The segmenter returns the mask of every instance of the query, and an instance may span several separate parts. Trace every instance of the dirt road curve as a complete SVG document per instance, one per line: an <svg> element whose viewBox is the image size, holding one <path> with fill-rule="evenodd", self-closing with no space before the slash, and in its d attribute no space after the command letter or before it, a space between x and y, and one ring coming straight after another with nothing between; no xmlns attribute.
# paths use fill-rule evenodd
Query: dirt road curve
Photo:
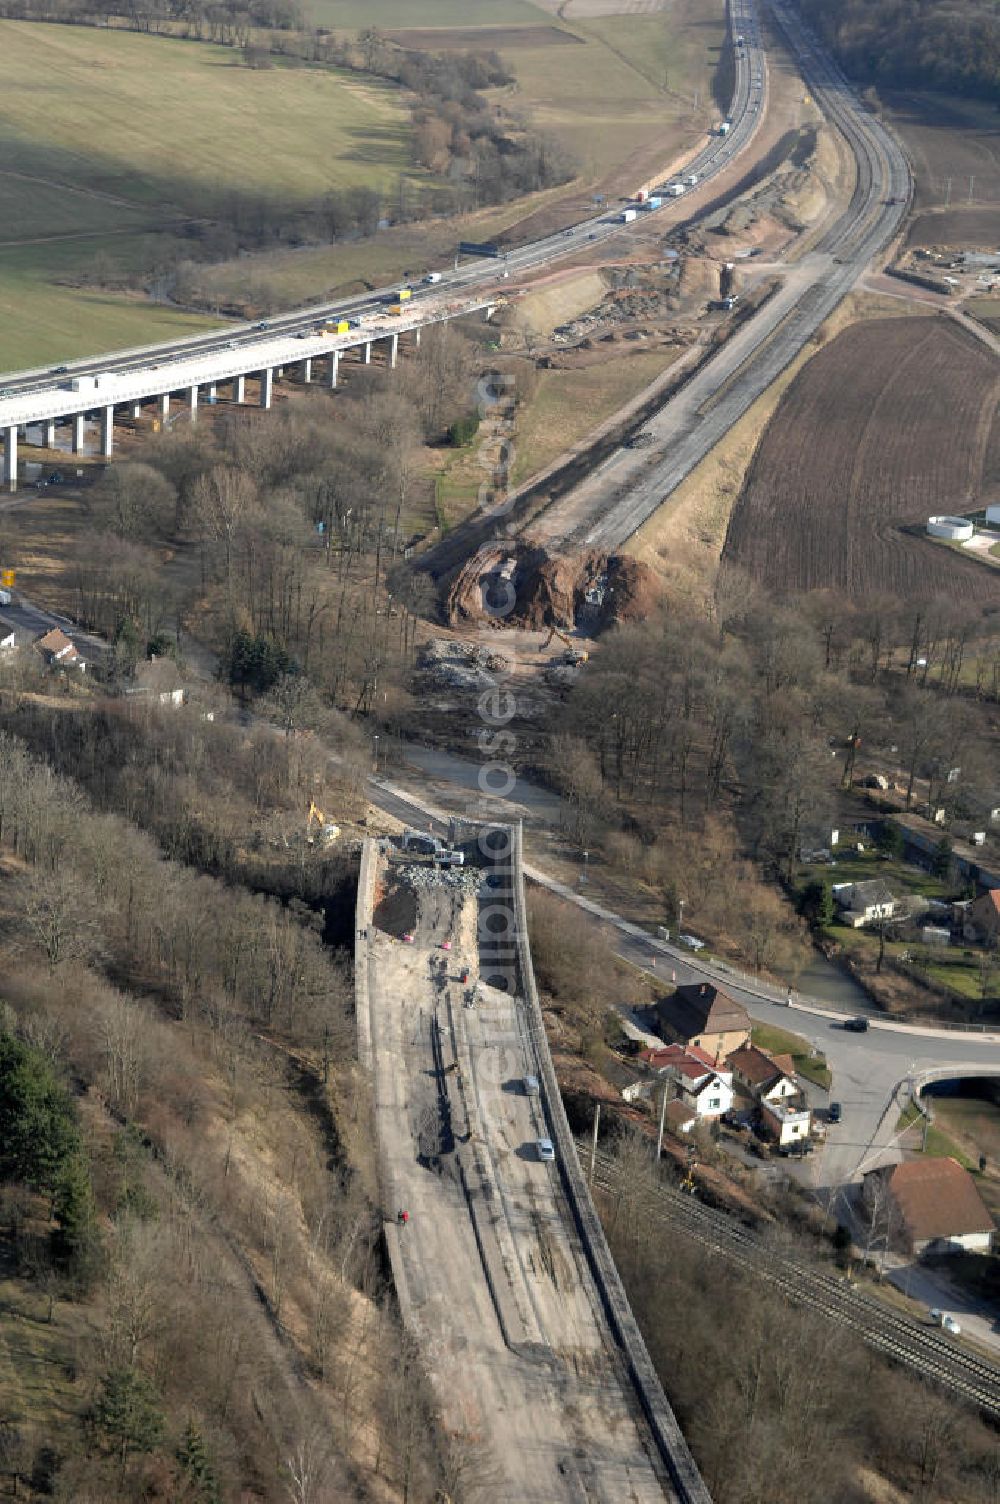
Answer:
<svg viewBox="0 0 1000 1504"><path fill-rule="evenodd" d="M366 936L371 1049L388 1239L403 1313L425 1355L449 1430L468 1454L462 1483L469 1497L486 1501L586 1501L636 1504L676 1497L664 1482L605 1322L603 1311L561 1189L558 1166L540 1161L535 1141L549 1135L538 1096L526 1091L523 1078L537 1069L520 1004L488 982L489 960L480 967L480 903L491 896L475 871L441 872L382 862L376 874L374 919ZM410 1214L405 1226L395 1220L400 1209Z"/></svg>

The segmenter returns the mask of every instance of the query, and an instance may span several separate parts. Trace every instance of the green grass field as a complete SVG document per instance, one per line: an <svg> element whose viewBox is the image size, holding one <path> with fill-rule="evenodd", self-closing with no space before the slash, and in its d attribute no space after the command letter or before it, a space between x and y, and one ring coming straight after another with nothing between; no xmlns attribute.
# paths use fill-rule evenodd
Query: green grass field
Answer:
<svg viewBox="0 0 1000 1504"><path fill-rule="evenodd" d="M760 1048L771 1053L791 1055L798 1074L829 1091L833 1079L823 1054L815 1054L808 1040L798 1034L773 1026L756 1023L752 1029L752 1042Z"/></svg>
<svg viewBox="0 0 1000 1504"><path fill-rule="evenodd" d="M602 363L578 369L553 369L540 371L532 399L518 412L513 473L513 484L518 485L549 464L629 401L673 363L680 351L674 347L633 354L610 354Z"/></svg>
<svg viewBox="0 0 1000 1504"><path fill-rule="evenodd" d="M97 263L127 270L149 265L151 246L175 251L180 221L213 215L221 196L295 204L356 183L391 189L410 168L408 101L390 87L321 69L247 70L234 50L128 32L0 21L0 372L141 343L202 327L205 321L136 297L51 285ZM476 26L521 28L509 55L518 83L498 92L498 102L561 138L581 165L578 184L468 216L461 227L436 223L403 228L369 245L303 249L238 258L205 271L206 307L259 287L271 306L291 306L365 280L369 285L443 264L459 237L488 239L575 190L628 191L700 138L710 112L710 75L723 33L723 0L679 0L658 16L623 16L561 27L575 41L524 46L524 28L538 23L540 36L560 24L552 14L521 0L311 0L310 21L350 31L366 26L467 28L473 46Z"/></svg>
<svg viewBox="0 0 1000 1504"><path fill-rule="evenodd" d="M310 24L338 31L357 31L371 26L384 30L415 27L462 28L481 26L549 24L552 18L527 0L418 0L337 0L304 0L304 12Z"/></svg>
<svg viewBox="0 0 1000 1504"><path fill-rule="evenodd" d="M363 184L392 187L409 164L407 108L397 91L327 70L245 70L234 50L112 31L0 21L0 371L192 332L207 321L136 298L51 285L101 256L124 269L148 262L151 247L170 248L178 221L211 212L222 194L302 203L334 189Z"/></svg>

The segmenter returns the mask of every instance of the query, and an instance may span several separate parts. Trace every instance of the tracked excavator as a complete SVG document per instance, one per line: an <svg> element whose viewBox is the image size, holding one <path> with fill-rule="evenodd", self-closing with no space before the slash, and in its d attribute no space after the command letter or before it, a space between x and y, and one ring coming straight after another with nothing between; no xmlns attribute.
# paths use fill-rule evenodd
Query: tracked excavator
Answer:
<svg viewBox="0 0 1000 1504"><path fill-rule="evenodd" d="M543 644L539 648L540 653L546 651L555 635L565 646L565 651L563 655L563 663L572 666L584 665L589 659L589 653L585 650L577 648L570 637L554 623L550 625L549 633Z"/></svg>
<svg viewBox="0 0 1000 1504"><path fill-rule="evenodd" d="M340 834L340 828L335 824L328 822L323 812L316 805L311 799L307 816L306 839L309 844L315 844L318 838L320 845L329 845L336 841ZM314 835L314 821L317 829Z"/></svg>

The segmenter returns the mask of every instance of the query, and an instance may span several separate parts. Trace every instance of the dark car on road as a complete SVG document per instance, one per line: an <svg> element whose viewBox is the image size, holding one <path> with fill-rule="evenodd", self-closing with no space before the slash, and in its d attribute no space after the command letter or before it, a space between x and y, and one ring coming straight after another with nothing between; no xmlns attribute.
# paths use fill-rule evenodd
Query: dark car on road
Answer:
<svg viewBox="0 0 1000 1504"><path fill-rule="evenodd" d="M832 1123L839 1123L842 1119L842 1107L841 1103L835 1101L830 1103L828 1110L828 1120Z"/></svg>
<svg viewBox="0 0 1000 1504"><path fill-rule="evenodd" d="M848 1032L861 1033L868 1032L870 1025L868 1018L861 1016L846 1019L842 1027Z"/></svg>

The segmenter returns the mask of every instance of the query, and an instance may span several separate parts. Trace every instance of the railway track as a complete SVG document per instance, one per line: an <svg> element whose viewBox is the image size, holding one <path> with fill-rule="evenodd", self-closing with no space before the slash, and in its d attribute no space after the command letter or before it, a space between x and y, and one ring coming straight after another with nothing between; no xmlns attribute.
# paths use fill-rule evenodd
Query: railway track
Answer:
<svg viewBox="0 0 1000 1504"><path fill-rule="evenodd" d="M654 1201L642 1203L641 1212L651 1223L679 1231L825 1318L855 1332L869 1347L931 1379L991 1417L1000 1417L1000 1367L973 1354L943 1336L938 1329L925 1326L902 1313L895 1312L844 1279L777 1250L753 1231L680 1191L663 1184ZM617 1189L610 1155L597 1153L594 1188L614 1197ZM578 1141L580 1156L586 1160L590 1147Z"/></svg>

